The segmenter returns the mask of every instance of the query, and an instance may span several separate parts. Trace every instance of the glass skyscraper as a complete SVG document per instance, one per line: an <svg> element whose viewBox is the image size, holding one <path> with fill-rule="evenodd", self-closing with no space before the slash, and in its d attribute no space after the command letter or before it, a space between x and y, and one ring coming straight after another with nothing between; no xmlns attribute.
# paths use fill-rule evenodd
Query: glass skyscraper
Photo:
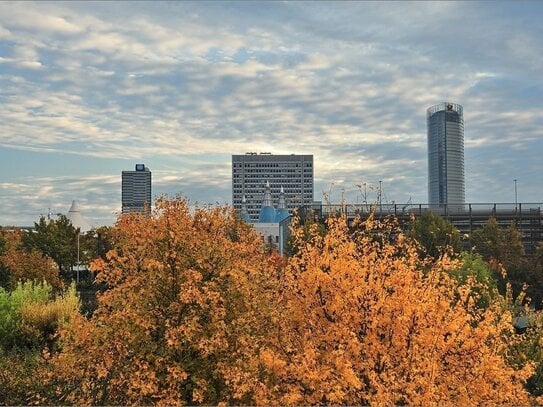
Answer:
<svg viewBox="0 0 543 407"><path fill-rule="evenodd" d="M460 204L459 208L463 207L465 200L464 159L464 129L463 110L462 105L446 102L427 108L428 156L428 204L443 206L453 204Z"/></svg>
<svg viewBox="0 0 543 407"><path fill-rule="evenodd" d="M151 211L152 198L151 195L151 171L143 164L136 164L135 171L122 171L122 213L140 212L149 215Z"/></svg>

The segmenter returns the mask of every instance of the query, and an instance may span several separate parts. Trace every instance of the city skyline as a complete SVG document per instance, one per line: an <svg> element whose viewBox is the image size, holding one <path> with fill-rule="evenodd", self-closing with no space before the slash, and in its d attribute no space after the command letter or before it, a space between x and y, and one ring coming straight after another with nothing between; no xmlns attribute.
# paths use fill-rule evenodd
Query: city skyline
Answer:
<svg viewBox="0 0 543 407"><path fill-rule="evenodd" d="M466 202L515 202L515 178L520 202L543 202L542 186L543 124L540 96L543 89L543 30L539 22L543 7L539 2L492 3L464 2L375 3L239 2L195 3L186 2L0 3L0 225L30 225L48 211L65 213L74 199L91 225L113 224L121 202L121 171L143 161L153 172L153 195L181 193L193 202L231 204L231 156L249 151L314 155L315 201L331 191L331 201L339 202L343 188L347 201L361 200L358 186L367 183L374 186L370 199L376 201L376 190L382 180L383 202L427 202L427 175L426 108L450 100L464 106Z"/></svg>

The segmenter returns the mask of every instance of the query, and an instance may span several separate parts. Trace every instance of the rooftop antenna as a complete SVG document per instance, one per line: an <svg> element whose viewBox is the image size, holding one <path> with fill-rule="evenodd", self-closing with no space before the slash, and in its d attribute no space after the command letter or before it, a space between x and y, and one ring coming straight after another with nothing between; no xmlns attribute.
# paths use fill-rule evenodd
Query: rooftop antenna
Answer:
<svg viewBox="0 0 543 407"><path fill-rule="evenodd" d="M408 207L410 206L412 199L412 197L410 196L407 202L402 208L402 212Z"/></svg>

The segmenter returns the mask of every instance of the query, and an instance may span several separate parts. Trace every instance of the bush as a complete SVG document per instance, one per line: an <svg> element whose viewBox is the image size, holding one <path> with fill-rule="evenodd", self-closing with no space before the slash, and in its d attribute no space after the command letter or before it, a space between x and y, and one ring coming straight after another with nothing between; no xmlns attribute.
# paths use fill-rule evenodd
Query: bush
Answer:
<svg viewBox="0 0 543 407"><path fill-rule="evenodd" d="M78 312L79 302L74 285L70 286L65 292L53 299L53 288L47 282L37 283L29 282L18 283L14 291L9 292L0 287L0 350L8 352L16 348L37 350L52 345L55 333L59 326L66 321L73 315Z"/></svg>

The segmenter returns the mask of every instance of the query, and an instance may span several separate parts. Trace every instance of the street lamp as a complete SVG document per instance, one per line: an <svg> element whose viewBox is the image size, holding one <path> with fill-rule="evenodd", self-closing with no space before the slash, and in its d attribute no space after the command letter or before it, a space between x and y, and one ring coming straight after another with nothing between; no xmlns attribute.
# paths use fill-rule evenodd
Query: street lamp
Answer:
<svg viewBox="0 0 543 407"><path fill-rule="evenodd" d="M517 204L518 200L517 197L518 199L517 190L517 179L514 179L515 198L515 211L517 211Z"/></svg>
<svg viewBox="0 0 543 407"><path fill-rule="evenodd" d="M380 212L382 212L382 180L379 180L379 200Z"/></svg>

